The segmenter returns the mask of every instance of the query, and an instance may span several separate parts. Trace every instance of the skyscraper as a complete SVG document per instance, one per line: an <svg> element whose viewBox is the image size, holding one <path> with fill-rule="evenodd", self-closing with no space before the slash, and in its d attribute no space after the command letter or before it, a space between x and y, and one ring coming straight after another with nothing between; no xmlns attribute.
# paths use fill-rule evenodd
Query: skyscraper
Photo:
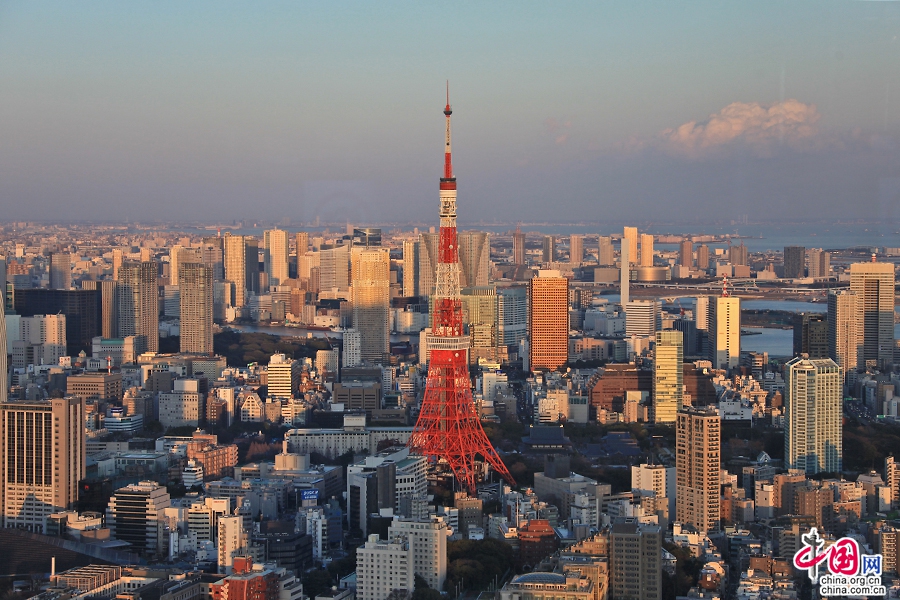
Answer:
<svg viewBox="0 0 900 600"><path fill-rule="evenodd" d="M582 235L571 234L569 241L569 262L575 265L580 265L583 261L584 257L583 242L584 239Z"/></svg>
<svg viewBox="0 0 900 600"><path fill-rule="evenodd" d="M626 316L626 336L646 336L655 337L660 318L660 308L658 300L641 299L631 301L624 305Z"/></svg>
<svg viewBox="0 0 900 600"><path fill-rule="evenodd" d="M785 466L790 469L800 469L811 475L822 472L840 473L842 469L842 385L840 367L831 359L810 359L799 357L791 360L785 366Z"/></svg>
<svg viewBox="0 0 900 600"><path fill-rule="evenodd" d="M828 293L827 322L827 333L828 355L840 368L845 389L855 383L855 376L858 365L858 347L859 341L857 315L857 295L855 291L849 290L833 290Z"/></svg>
<svg viewBox="0 0 900 600"><path fill-rule="evenodd" d="M652 234L640 234L640 241L641 250L640 261L640 266L653 266L654 250L654 239Z"/></svg>
<svg viewBox="0 0 900 600"><path fill-rule="evenodd" d="M525 234L521 231L518 225L513 235L513 248L512 252L513 256L513 263L517 265L525 265Z"/></svg>
<svg viewBox="0 0 900 600"><path fill-rule="evenodd" d="M414 240L403 240L403 289L402 293L404 297L414 297L419 296L418 285L419 279L418 275L419 263L419 259L418 255L420 247L419 241Z"/></svg>
<svg viewBox="0 0 900 600"><path fill-rule="evenodd" d="M555 236L549 235L544 235L542 243L542 263L548 264L556 261L556 240Z"/></svg>
<svg viewBox="0 0 900 600"><path fill-rule="evenodd" d="M125 263L120 269L117 289L118 329L119 336L141 335L146 338L146 349L151 352L157 352L159 347L159 317L157 267L156 262L142 262L140 263Z"/></svg>
<svg viewBox="0 0 900 600"><path fill-rule="evenodd" d="M350 246L346 245L342 245L331 248L320 250L320 263L319 267L320 289L326 291L336 290L347 291L350 287Z"/></svg>
<svg viewBox="0 0 900 600"><path fill-rule="evenodd" d="M831 269L830 264L830 253L821 249L814 249L808 250L808 276L814 278L820 278L829 277Z"/></svg>
<svg viewBox="0 0 900 600"><path fill-rule="evenodd" d="M498 299L496 286L481 286L461 289L461 295L464 325L470 338L470 362L476 363L480 357L493 362L498 360Z"/></svg>
<svg viewBox="0 0 900 600"><path fill-rule="evenodd" d="M213 275L212 268L204 264L196 263L186 263L181 265L179 285L180 289L180 352L185 353L193 353L209 355L213 355Z"/></svg>
<svg viewBox="0 0 900 600"><path fill-rule="evenodd" d="M642 600L660 600L662 596L662 568L661 564L663 533L659 525L650 523L642 524L634 517L618 519L611 527L609 546L610 551L609 578L610 597L617 599Z"/></svg>
<svg viewBox="0 0 900 600"><path fill-rule="evenodd" d="M114 280L118 280L118 272L122 265L124 261L124 251L120 248L114 248L112 251L112 275Z"/></svg>
<svg viewBox="0 0 900 600"><path fill-rule="evenodd" d="M620 302L623 308L630 302L630 267L631 261L630 248L630 244L623 238L621 246L620 267Z"/></svg>
<svg viewBox="0 0 900 600"><path fill-rule="evenodd" d="M721 421L717 410L711 406L704 408L685 407L677 413L676 430L676 520L684 524L691 524L703 533L719 530L720 521Z"/></svg>
<svg viewBox="0 0 900 600"><path fill-rule="evenodd" d="M212 268L214 281L224 281L225 277L224 264L224 238L215 236L202 238L200 249L200 262Z"/></svg>
<svg viewBox="0 0 900 600"><path fill-rule="evenodd" d="M709 267L709 247L705 244L701 244L697 249L697 268L701 270L707 270Z"/></svg>
<svg viewBox="0 0 900 600"><path fill-rule="evenodd" d="M8 396L8 355L7 351L8 345L5 314L5 301L0 301L0 404L6 403Z"/></svg>
<svg viewBox="0 0 900 600"><path fill-rule="evenodd" d="M623 230L623 235L622 240L623 248L627 243L628 249L629 264L634 264L638 262L638 229L635 227L629 227L625 226Z"/></svg>
<svg viewBox="0 0 900 600"><path fill-rule="evenodd" d="M5 367L1 376L4 402L0 404L0 442L3 448L0 484L0 498L3 527L25 529L43 534L46 520L50 514L71 508L78 499L78 484L85 476L85 404L82 398L72 396L32 402L6 401Z"/></svg>
<svg viewBox="0 0 900 600"><path fill-rule="evenodd" d="M740 265L745 266L749 265L749 256L747 247L742 243L736 246L733 245L729 247L729 261L734 265Z"/></svg>
<svg viewBox="0 0 900 600"><path fill-rule="evenodd" d="M730 369L738 366L740 357L740 328L741 324L740 305L740 297L719 296L710 298L709 307L708 335L710 356L714 369Z"/></svg>
<svg viewBox="0 0 900 600"><path fill-rule="evenodd" d="M684 238L681 242L679 248L679 264L686 267L693 267L693 246L691 238Z"/></svg>
<svg viewBox="0 0 900 600"><path fill-rule="evenodd" d="M229 304L234 307L239 308L246 306L249 293L255 294L259 292L259 275L258 244L257 240L248 236L239 236L226 233L224 237L224 270L225 280L233 285L233 296L229 299Z"/></svg>
<svg viewBox="0 0 900 600"><path fill-rule="evenodd" d="M309 248L309 236L308 232L297 232L295 235L295 239L296 253L298 257L304 255L308 252Z"/></svg>
<svg viewBox="0 0 900 600"><path fill-rule="evenodd" d="M82 281L81 286L83 290L99 290L100 294L101 316L101 335L103 338L110 339L118 337L117 324L118 313L117 306L117 283L115 280L89 281Z"/></svg>
<svg viewBox="0 0 900 600"><path fill-rule="evenodd" d="M683 400L683 336L681 331L671 330L665 330L656 332L656 341L654 353L654 371L653 394L651 409L651 420L655 423L676 423L676 413L682 408Z"/></svg>
<svg viewBox="0 0 900 600"><path fill-rule="evenodd" d="M419 297L430 298L434 293L435 277L439 260L439 252L438 248L440 239L438 233L421 233L417 248L418 261L417 282L418 280L417 289Z"/></svg>
<svg viewBox="0 0 900 600"><path fill-rule="evenodd" d="M352 283L353 327L360 332L361 342L361 357L363 361L375 364L386 364L390 349L389 345L390 323L390 262L388 248L354 248L351 255L352 263Z"/></svg>
<svg viewBox="0 0 900 600"><path fill-rule="evenodd" d="M458 233L459 256L461 271L460 286L465 287L476 287L490 285L490 237L488 233L476 231Z"/></svg>
<svg viewBox="0 0 900 600"><path fill-rule="evenodd" d="M528 289L524 285L510 286L497 289L498 301L498 343L506 346L516 345L528 336Z"/></svg>
<svg viewBox="0 0 900 600"><path fill-rule="evenodd" d="M289 246L288 235L286 231L278 229L264 231L264 265L265 271L268 277L268 283L270 288L275 286L282 285L286 282L289 277Z"/></svg>
<svg viewBox="0 0 900 600"><path fill-rule="evenodd" d="M819 313L796 313L793 317L793 353L795 357L805 354L810 358L828 358L828 324L826 320L826 315Z"/></svg>
<svg viewBox="0 0 900 600"><path fill-rule="evenodd" d="M71 262L71 255L67 252L56 252L51 254L49 278L49 285L50 289L63 290L68 290L72 285Z"/></svg>
<svg viewBox="0 0 900 600"><path fill-rule="evenodd" d="M895 288L894 265L890 263L869 262L850 264L850 290L857 293L857 332L860 351L858 358L861 366L872 365L886 371L893 362L894 342L894 293Z"/></svg>
<svg viewBox="0 0 900 600"><path fill-rule="evenodd" d="M783 253L784 265L784 278L792 279L805 277L805 268L806 254L805 247L799 246L786 246Z"/></svg>
<svg viewBox="0 0 900 600"><path fill-rule="evenodd" d="M614 252L612 242L612 238L608 236L598 236L598 264L602 266L609 266L614 265Z"/></svg>
<svg viewBox="0 0 900 600"><path fill-rule="evenodd" d="M537 277L531 278L528 309L529 313L528 325L529 331L530 357L529 364L531 370L554 370L568 361L568 280L555 270L540 270Z"/></svg>

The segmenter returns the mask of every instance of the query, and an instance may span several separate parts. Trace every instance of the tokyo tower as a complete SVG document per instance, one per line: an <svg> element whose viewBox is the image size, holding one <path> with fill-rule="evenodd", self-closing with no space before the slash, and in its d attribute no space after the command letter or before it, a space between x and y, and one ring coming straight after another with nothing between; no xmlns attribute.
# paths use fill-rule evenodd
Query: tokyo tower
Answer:
<svg viewBox="0 0 900 600"><path fill-rule="evenodd" d="M431 332L426 338L430 356L426 388L420 413L408 445L420 454L446 460L460 485L472 494L476 491L475 455L481 455L509 484L515 484L513 479L483 430L475 407L467 365L468 337L464 335L460 287L460 272L456 218L457 214L457 188L451 161L451 110L448 93L444 114L446 118L444 172L440 182L440 216L439 255L436 272Z"/></svg>

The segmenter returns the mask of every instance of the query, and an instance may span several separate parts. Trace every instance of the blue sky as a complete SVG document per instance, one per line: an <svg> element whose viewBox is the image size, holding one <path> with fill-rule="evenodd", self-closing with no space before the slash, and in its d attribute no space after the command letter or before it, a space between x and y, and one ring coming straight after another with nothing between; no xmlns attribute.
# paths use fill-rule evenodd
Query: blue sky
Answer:
<svg viewBox="0 0 900 600"><path fill-rule="evenodd" d="M811 211L829 217L895 218L900 168L897 139L900 106L900 2L732 2L411 3L48 2L0 2L0 207L5 218L278 219L424 220L436 213L445 79L450 80L461 219L629 220L664 219L801 217Z"/></svg>

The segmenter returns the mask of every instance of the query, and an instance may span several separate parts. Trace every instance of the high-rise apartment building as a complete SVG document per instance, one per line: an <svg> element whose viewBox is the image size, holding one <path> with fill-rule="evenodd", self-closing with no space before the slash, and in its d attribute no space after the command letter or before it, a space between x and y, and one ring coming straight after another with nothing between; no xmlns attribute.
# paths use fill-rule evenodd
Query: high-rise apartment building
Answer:
<svg viewBox="0 0 900 600"><path fill-rule="evenodd" d="M54 252L50 258L49 283L50 289L63 290L68 290L72 285L71 254L67 252Z"/></svg>
<svg viewBox="0 0 900 600"><path fill-rule="evenodd" d="M654 252L654 237L650 234L640 234L640 248L641 252L640 257L640 266L653 266Z"/></svg>
<svg viewBox="0 0 900 600"><path fill-rule="evenodd" d="M498 344L506 346L517 345L528 336L528 288L522 285L507 287L497 289L498 303Z"/></svg>
<svg viewBox="0 0 900 600"><path fill-rule="evenodd" d="M180 352L213 355L213 302L214 288L212 267L199 263L185 263L180 266L179 273L180 303Z"/></svg>
<svg viewBox="0 0 900 600"><path fill-rule="evenodd" d="M170 506L170 497L165 487L151 481L143 481L116 490L110 501L106 511L106 523L115 539L128 542L132 550L141 554L158 555L165 552L165 525L164 510Z"/></svg>
<svg viewBox="0 0 900 600"><path fill-rule="evenodd" d="M626 316L626 336L648 336L652 337L656 335L660 319L660 306L657 300L640 299L631 301L624 305Z"/></svg>
<svg viewBox="0 0 900 600"><path fill-rule="evenodd" d="M810 358L828 358L828 324L826 320L826 315L819 313L798 313L793 316L793 353L795 357L805 354Z"/></svg>
<svg viewBox="0 0 900 600"><path fill-rule="evenodd" d="M406 536L398 536L382 542L378 534L371 534L364 545L357 550L357 588L356 597L360 600L385 600L388 596L397 591L404 595L412 593L415 587L414 582L415 569L413 548Z"/></svg>
<svg viewBox="0 0 900 600"><path fill-rule="evenodd" d="M801 246L786 246L783 253L784 265L784 278L792 279L804 277L805 273L806 253L805 247Z"/></svg>
<svg viewBox="0 0 900 600"><path fill-rule="evenodd" d="M420 243L415 240L403 240L403 247L402 293L404 297L416 297L420 295L418 288L419 278L418 274L419 264L419 255Z"/></svg>
<svg viewBox="0 0 900 600"><path fill-rule="evenodd" d="M442 590L447 573L447 550L448 528L442 517L432 516L422 519L407 519L395 517L388 531L388 537L393 538L404 535L412 548L414 573L424 579L432 590Z"/></svg>
<svg viewBox="0 0 900 600"><path fill-rule="evenodd" d="M637 227L629 227L625 226L623 230L622 244L623 246L627 245L629 262L631 264L636 264L638 261L638 242L639 236Z"/></svg>
<svg viewBox="0 0 900 600"><path fill-rule="evenodd" d="M685 407L677 413L676 430L676 521L692 525L702 532L711 532L720 529L721 421L717 410L711 406L704 408Z"/></svg>
<svg viewBox="0 0 900 600"><path fill-rule="evenodd" d="M156 262L142 262L140 263L126 263L120 268L117 288L118 332L119 336L140 335L146 337L146 349L151 352L157 352L159 347L159 314L157 268Z"/></svg>
<svg viewBox="0 0 900 600"><path fill-rule="evenodd" d="M693 244L691 238L684 238L679 245L679 264L689 268L693 266Z"/></svg>
<svg viewBox="0 0 900 600"><path fill-rule="evenodd" d="M460 269L460 287L476 287L489 285L490 279L490 236L487 232L470 231L458 233L458 238Z"/></svg>
<svg viewBox="0 0 900 600"><path fill-rule="evenodd" d="M682 408L683 400L683 336L681 331L672 330L656 331L656 340L654 354L654 371L653 394L651 409L651 421L655 423L675 423L677 412Z"/></svg>
<svg viewBox="0 0 900 600"><path fill-rule="evenodd" d="M218 537L217 541L218 559L218 573L230 574L233 570L235 557L247 551L249 544L249 533L245 530L243 516L219 516L218 521Z"/></svg>
<svg viewBox="0 0 900 600"><path fill-rule="evenodd" d="M738 366L740 357L740 329L741 325L740 298L731 296L709 297L708 342L711 360L715 369L730 369Z"/></svg>
<svg viewBox="0 0 900 600"><path fill-rule="evenodd" d="M390 315L390 261L388 248L354 248L352 254L352 285L353 327L361 334L361 357L363 361L375 364L385 364L389 355Z"/></svg>
<svg viewBox="0 0 900 600"><path fill-rule="evenodd" d="M112 276L114 280L118 280L118 272L124 262L124 251L120 248L114 248L112 251Z"/></svg>
<svg viewBox="0 0 900 600"><path fill-rule="evenodd" d="M85 402L83 398L72 396L32 402L7 401L6 358L3 351L3 371L0 375L0 400L0 442L3 448L0 461L0 513L3 527L24 529L44 534L46 520L50 514L72 508L78 498L78 484L85 476Z"/></svg>
<svg viewBox="0 0 900 600"><path fill-rule="evenodd" d="M530 357L529 364L531 370L541 369L554 370L568 361L568 280L560 275L559 271L547 270L540 270L537 277L531 278L529 291L528 316Z"/></svg>
<svg viewBox="0 0 900 600"><path fill-rule="evenodd" d="M225 277L224 262L224 237L213 236L203 238L199 249L200 257L200 262L212 268L214 281L224 281Z"/></svg>
<svg viewBox="0 0 900 600"><path fill-rule="evenodd" d="M641 524L634 518L622 518L613 524L610 531L610 571L609 575L611 598L634 600L662 600L662 549L663 535L661 527L655 524Z"/></svg>
<svg viewBox="0 0 900 600"><path fill-rule="evenodd" d="M641 464L637 466L631 466L631 473L632 480L631 487L632 491L637 492L644 496L654 496L658 498L666 498L668 502L670 519L674 517L675 513L676 487L676 468L653 464Z"/></svg>
<svg viewBox="0 0 900 600"><path fill-rule="evenodd" d="M790 469L800 469L811 475L822 472L840 473L842 469L842 382L840 368L832 359L811 359L799 357L791 360L785 366L785 466Z"/></svg>
<svg viewBox="0 0 900 600"><path fill-rule="evenodd" d="M710 300L710 296L698 296L695 300L694 319L698 330L706 331L709 327L709 323L710 311L709 313Z"/></svg>
<svg viewBox="0 0 900 600"><path fill-rule="evenodd" d="M549 235L545 235L542 239L542 262L548 265L551 263L556 261L556 240L555 236Z"/></svg>
<svg viewBox="0 0 900 600"><path fill-rule="evenodd" d="M729 247L729 262L734 265L745 266L749 266L749 253L747 247L742 243L736 246L733 245Z"/></svg>
<svg viewBox="0 0 900 600"><path fill-rule="evenodd" d="M298 361L288 358L285 354L279 353L271 356L267 369L267 380L268 394L269 398L289 399L293 397L298 389L300 381L301 366Z"/></svg>
<svg viewBox="0 0 900 600"><path fill-rule="evenodd" d="M569 262L575 265L580 265L584 259L584 250L583 246L584 238L582 235L571 234L569 241Z"/></svg>
<svg viewBox="0 0 900 600"><path fill-rule="evenodd" d="M820 278L829 277L831 272L830 261L830 253L822 249L814 249L808 250L808 276L814 278Z"/></svg>
<svg viewBox="0 0 900 600"><path fill-rule="evenodd" d="M342 367L348 367L358 366L362 364L361 334L357 329L353 328L344 330L342 349Z"/></svg>
<svg viewBox="0 0 900 600"><path fill-rule="evenodd" d="M524 233L522 233L518 226L513 234L513 247L512 251L513 259L513 263L517 265L525 265L525 241L526 237Z"/></svg>
<svg viewBox="0 0 900 600"><path fill-rule="evenodd" d="M309 236L308 232L297 232L295 235L295 249L297 257L304 255L309 249Z"/></svg>
<svg viewBox="0 0 900 600"><path fill-rule="evenodd" d="M893 362L894 342L894 304L895 284L894 265L890 263L869 262L850 264L850 290L856 292L857 329L859 353L858 359L861 366L873 365L885 371Z"/></svg>
<svg viewBox="0 0 900 600"><path fill-rule="evenodd" d="M246 306L249 294L259 294L259 273L258 240L248 236L239 236L226 233L224 237L224 272L225 280L232 284L233 296L228 299L228 305L239 308Z"/></svg>
<svg viewBox="0 0 900 600"><path fill-rule="evenodd" d="M103 338L110 339L118 337L117 324L118 315L117 306L117 293L116 288L117 282L113 280L92 281L82 281L81 286L83 290L99 290L100 294L101 316L101 332L100 334Z"/></svg>
<svg viewBox="0 0 900 600"><path fill-rule="evenodd" d="M614 257L614 251L611 236L598 236L598 264L601 266L610 266L615 264Z"/></svg>
<svg viewBox="0 0 900 600"><path fill-rule="evenodd" d="M709 247L705 244L701 244L697 249L697 268L701 270L709 270Z"/></svg>
<svg viewBox="0 0 900 600"><path fill-rule="evenodd" d="M289 244L287 231L278 229L264 231L263 246L264 266L268 279L269 288L280 285L284 285L289 277Z"/></svg>

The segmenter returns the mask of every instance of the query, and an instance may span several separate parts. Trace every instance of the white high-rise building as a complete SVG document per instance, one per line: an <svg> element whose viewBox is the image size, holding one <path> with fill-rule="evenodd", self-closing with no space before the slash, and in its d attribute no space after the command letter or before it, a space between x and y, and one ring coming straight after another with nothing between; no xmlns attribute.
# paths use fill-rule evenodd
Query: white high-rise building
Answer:
<svg viewBox="0 0 900 600"><path fill-rule="evenodd" d="M289 260L289 246L288 235L286 231L278 229L274 229L265 231L263 240L264 248L264 266L268 279L269 287L284 285L288 279L289 272L288 268Z"/></svg>
<svg viewBox="0 0 900 600"><path fill-rule="evenodd" d="M353 367L362 364L362 359L361 336L359 330L353 329L348 329L343 332L342 367Z"/></svg>
<svg viewBox="0 0 900 600"><path fill-rule="evenodd" d="M498 304L498 343L506 346L518 344L527 337L528 329L528 290L524 285L510 287L497 288Z"/></svg>
<svg viewBox="0 0 900 600"><path fill-rule="evenodd" d="M659 302L655 300L640 299L628 302L625 306L626 316L626 336L655 336L660 320L660 309Z"/></svg>
<svg viewBox="0 0 900 600"><path fill-rule="evenodd" d="M234 557L242 555L248 547L248 536L245 529L242 516L219 516L217 525L218 543L218 569L219 573L229 574L233 571Z"/></svg>
<svg viewBox="0 0 900 600"><path fill-rule="evenodd" d="M710 297L709 309L708 332L710 356L714 369L731 369L739 365L740 355L740 329L741 325L740 298L731 296Z"/></svg>
<svg viewBox="0 0 900 600"><path fill-rule="evenodd" d="M268 394L269 398L288 399L292 398L299 384L299 380L301 368L299 362L295 360L287 358L285 354L279 353L271 356L267 369Z"/></svg>
<svg viewBox="0 0 900 600"><path fill-rule="evenodd" d="M673 330L657 331L654 355L653 397L651 407L651 421L655 423L675 423L677 412L682 408L683 400L683 335L681 331Z"/></svg>
<svg viewBox="0 0 900 600"><path fill-rule="evenodd" d="M633 491L638 492L642 495L653 495L657 497L664 497L668 500L669 508L669 517L674 519L675 513L676 487L676 467L668 467L661 465L640 464L642 465L631 467L632 482L631 487Z"/></svg>
<svg viewBox="0 0 900 600"><path fill-rule="evenodd" d="M319 286L320 290L327 291L335 290L344 291L350 290L350 246L343 245L332 248L321 250L319 254L319 275L320 281Z"/></svg>
<svg viewBox="0 0 900 600"><path fill-rule="evenodd" d="M842 469L842 380L840 367L831 359L811 359L799 357L788 362L785 367L785 466L790 469L800 469L811 475L822 472L840 473Z"/></svg>
<svg viewBox="0 0 900 600"><path fill-rule="evenodd" d="M709 316L710 296L698 296L695 301L694 318L697 330L707 331L709 327Z"/></svg>
<svg viewBox="0 0 900 600"><path fill-rule="evenodd" d="M352 283L353 327L359 332L361 339L361 360L374 364L385 364L389 355L390 349L390 262L388 248L354 248L352 254Z"/></svg>
<svg viewBox="0 0 900 600"><path fill-rule="evenodd" d="M387 541L381 541L378 534L368 535L368 541L357 550L357 600L385 600L393 592L398 590L403 594L411 594L414 590L415 562L413 548L408 538L404 536L397 536Z"/></svg>
<svg viewBox="0 0 900 600"><path fill-rule="evenodd" d="M850 290L857 293L857 332L860 351L858 359L862 366L873 365L885 371L893 362L894 342L894 321L895 269L893 263L883 263L869 262L850 264Z"/></svg>
<svg viewBox="0 0 900 600"><path fill-rule="evenodd" d="M400 536L406 537L412 549L414 574L423 578L432 590L442 590L447 574L447 541L451 532L442 517L436 516L431 516L424 520L410 519L395 517L388 531L389 538L394 538Z"/></svg>

